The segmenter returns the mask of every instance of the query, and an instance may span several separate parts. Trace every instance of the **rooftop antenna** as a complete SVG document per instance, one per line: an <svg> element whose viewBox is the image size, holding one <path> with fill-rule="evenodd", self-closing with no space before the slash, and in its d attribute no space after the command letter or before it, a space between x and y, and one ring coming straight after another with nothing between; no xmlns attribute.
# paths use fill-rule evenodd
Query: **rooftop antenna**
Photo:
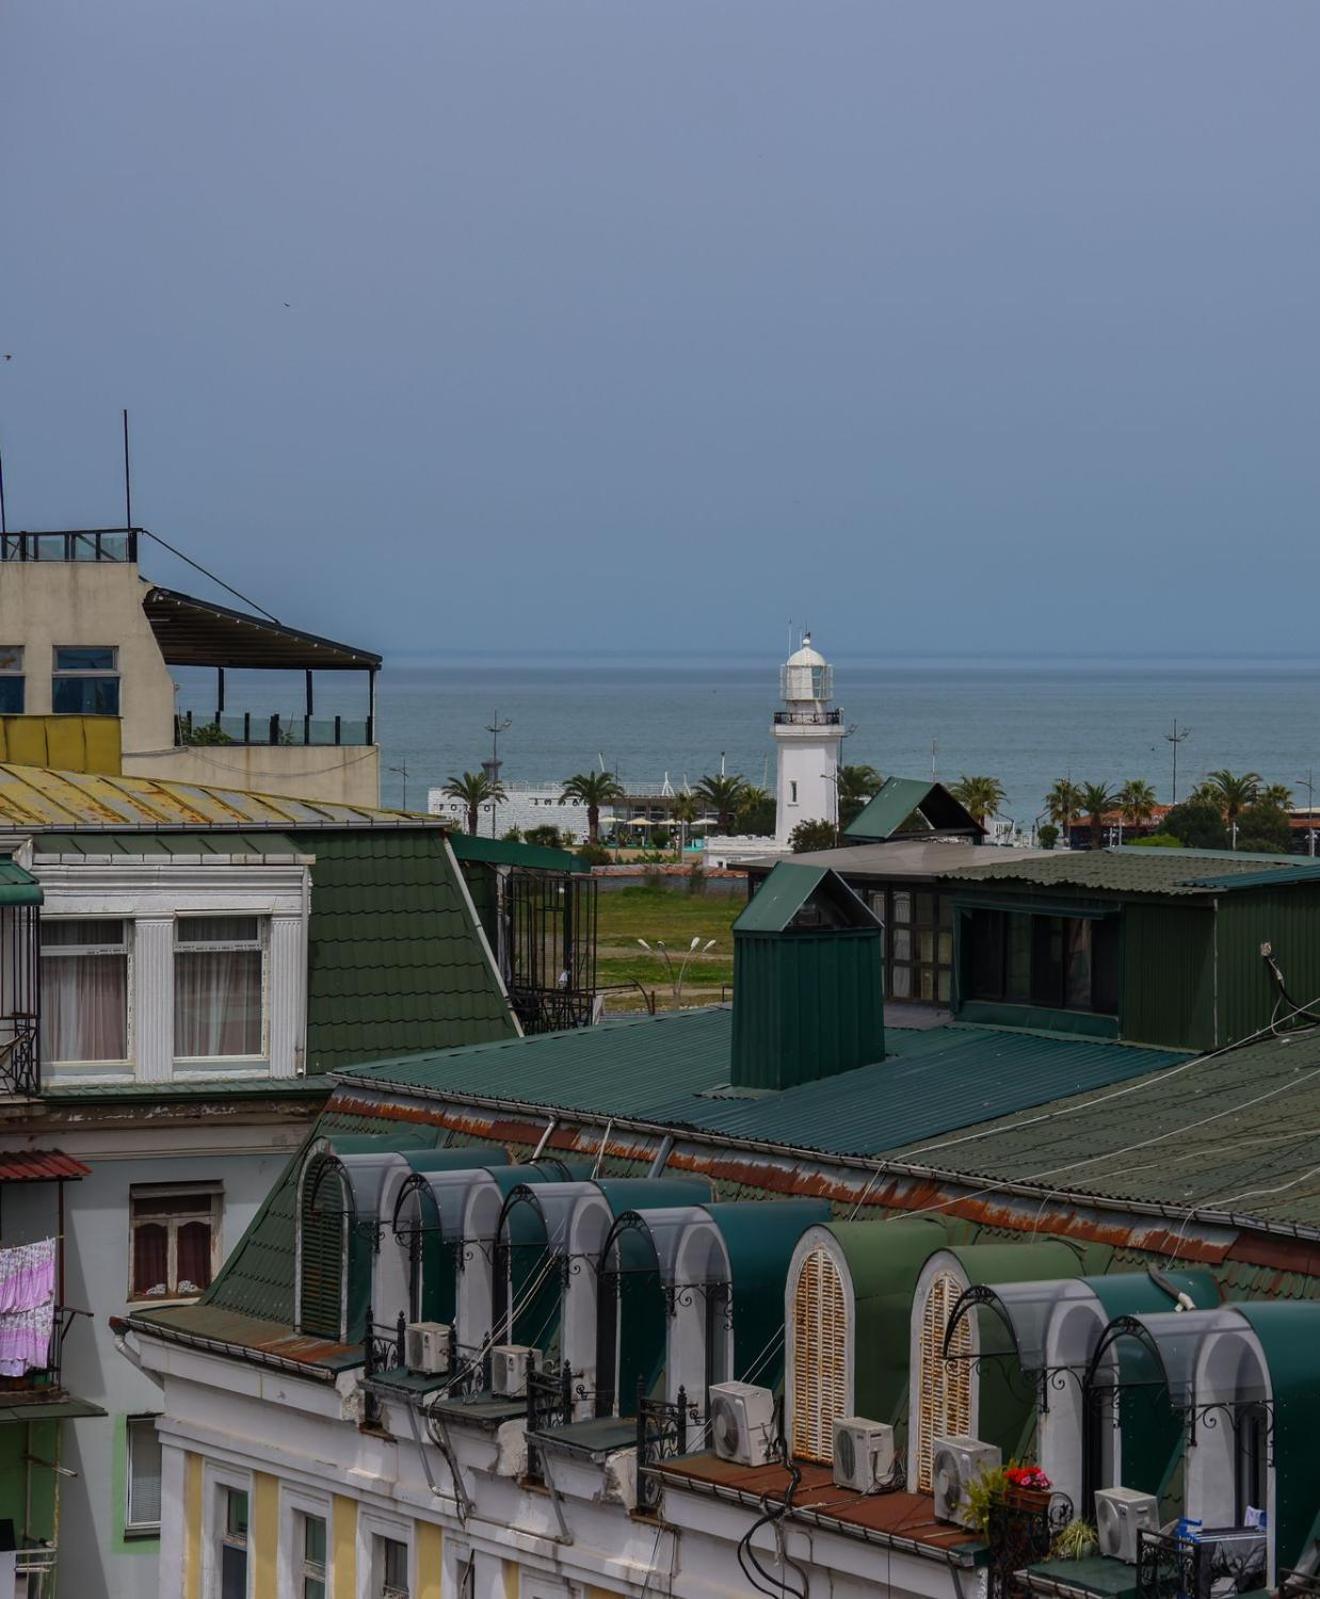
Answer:
<svg viewBox="0 0 1320 1599"><path fill-rule="evenodd" d="M1191 735L1191 729L1185 728L1180 732L1177 721L1175 716L1172 725L1172 731L1164 736L1166 741L1170 743L1172 754L1172 804L1177 805L1177 773L1178 753L1179 745Z"/></svg>
<svg viewBox="0 0 1320 1599"><path fill-rule="evenodd" d="M129 414L126 407L122 412L125 515L125 527L130 530L133 525L132 512L129 425Z"/></svg>
<svg viewBox="0 0 1320 1599"><path fill-rule="evenodd" d="M3 455L0 451L0 535L7 534L7 525L5 513L4 484Z"/></svg>

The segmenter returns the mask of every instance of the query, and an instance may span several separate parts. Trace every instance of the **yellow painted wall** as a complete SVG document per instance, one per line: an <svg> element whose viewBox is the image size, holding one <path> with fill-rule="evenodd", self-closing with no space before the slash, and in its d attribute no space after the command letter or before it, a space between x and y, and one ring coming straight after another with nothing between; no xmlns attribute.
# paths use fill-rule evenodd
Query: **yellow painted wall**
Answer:
<svg viewBox="0 0 1320 1599"><path fill-rule="evenodd" d="M0 715L0 762L109 776L122 774L121 723L118 717L63 715Z"/></svg>
<svg viewBox="0 0 1320 1599"><path fill-rule="evenodd" d="M592 1585L585 1589L586 1599L621 1599L620 1595L615 1591Z"/></svg>
<svg viewBox="0 0 1320 1599"><path fill-rule="evenodd" d="M418 1583L417 1592L418 1599L440 1599L443 1546L443 1533L440 1527L432 1523L418 1520L415 1524L415 1546L417 1562Z"/></svg>
<svg viewBox="0 0 1320 1599"><path fill-rule="evenodd" d="M279 1517L280 1496L278 1479L270 1474L255 1472L253 1478L253 1495L251 1537L253 1576L253 1592L257 1595L273 1595L277 1593L278 1577Z"/></svg>
<svg viewBox="0 0 1320 1599"><path fill-rule="evenodd" d="M505 1599L519 1599L520 1593L520 1568L516 1561L507 1560L502 1561L503 1584Z"/></svg>
<svg viewBox="0 0 1320 1599"><path fill-rule="evenodd" d="M203 1473L202 1458L194 1453L186 1451L184 1462L184 1510L183 1599L201 1599L202 1542L203 1538Z"/></svg>
<svg viewBox="0 0 1320 1599"><path fill-rule="evenodd" d="M357 1599L357 1524L358 1508L355 1500L336 1494L333 1503L332 1521L333 1599Z"/></svg>

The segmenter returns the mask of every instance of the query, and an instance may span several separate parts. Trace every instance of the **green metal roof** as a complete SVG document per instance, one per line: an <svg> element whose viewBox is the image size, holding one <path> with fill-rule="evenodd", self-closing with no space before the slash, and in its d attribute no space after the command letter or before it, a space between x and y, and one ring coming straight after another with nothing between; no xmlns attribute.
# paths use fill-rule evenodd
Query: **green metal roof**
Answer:
<svg viewBox="0 0 1320 1599"><path fill-rule="evenodd" d="M1078 1090L1126 1080L1186 1057L1177 1052L1109 1042L970 1025L890 1031L885 1061L754 1098L713 1093L730 1083L732 1011L719 1007L612 1021L590 1028L383 1061L351 1071L348 1079L443 1095L454 1093L547 1110L575 1110L837 1153L868 1155L976 1123L993 1107L1027 1108Z"/></svg>
<svg viewBox="0 0 1320 1599"><path fill-rule="evenodd" d="M296 847L316 856L312 873L307 1040L308 1071L315 1072L405 1052L515 1037L515 1025L441 832L367 831L292 836Z"/></svg>
<svg viewBox="0 0 1320 1599"><path fill-rule="evenodd" d="M936 782L891 776L843 831L850 839L861 841L884 841L904 832L926 833L931 831L960 832L981 835L985 831L943 785ZM905 826L919 810L914 828Z"/></svg>
<svg viewBox="0 0 1320 1599"><path fill-rule="evenodd" d="M779 933L788 929L797 915L821 889L825 890L855 926L879 927L879 920L854 891L835 873L823 866L810 866L784 861L777 864L732 925L735 933Z"/></svg>
<svg viewBox="0 0 1320 1599"><path fill-rule="evenodd" d="M571 851L545 846L478 836L455 832L450 835L450 842L459 861L470 860L493 864L501 864L548 871L567 872L589 872L590 868Z"/></svg>
<svg viewBox="0 0 1320 1599"><path fill-rule="evenodd" d="M181 856L214 855L298 856L300 850L291 837L284 833L263 831L243 832L198 830L183 834L163 832L118 833L108 832L68 833L46 833L37 836L34 845L36 855L57 854L92 856L145 856L158 855Z"/></svg>
<svg viewBox="0 0 1320 1599"><path fill-rule="evenodd" d="M40 904L43 900L43 893L38 881L9 857L0 857L0 904L7 905Z"/></svg>
<svg viewBox="0 0 1320 1599"><path fill-rule="evenodd" d="M1121 1092L1071 1094L1035 1113L1001 1116L964 1131L944 1149L919 1140L921 1163L987 1180L1038 1185L1042 1190L1089 1194L1167 1207L1176 1212L1197 1209L1277 1224L1320 1227L1320 1029L1255 1042L1127 1080ZM897 1147L893 1158L904 1160L905 1150Z"/></svg>
<svg viewBox="0 0 1320 1599"><path fill-rule="evenodd" d="M1141 893L1161 895L1202 895L1230 888L1250 888L1320 880L1320 864L1256 855L1129 847L1094 851L1062 850L1039 855L1005 849L977 851L978 863L956 867L940 875L950 885L1013 882L1116 893Z"/></svg>

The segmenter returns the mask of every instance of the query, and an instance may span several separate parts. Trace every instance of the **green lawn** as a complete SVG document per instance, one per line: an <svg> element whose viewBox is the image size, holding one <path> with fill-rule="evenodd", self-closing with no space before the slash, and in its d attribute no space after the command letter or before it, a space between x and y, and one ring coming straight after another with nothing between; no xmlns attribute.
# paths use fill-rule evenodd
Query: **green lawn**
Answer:
<svg viewBox="0 0 1320 1599"><path fill-rule="evenodd" d="M655 994L657 1009L672 1008L675 1002L665 959L642 950L636 940L643 938L652 945L663 940L679 966L695 937L703 947L712 938L716 945L707 953L695 953L688 965L682 1000L683 1005L719 1002L724 987L732 983L732 924L745 904L743 896L689 894L684 890L633 888L600 893L598 932L598 980L601 985L636 982ZM630 992L609 995L608 1010L640 1010L644 1001L635 987Z"/></svg>

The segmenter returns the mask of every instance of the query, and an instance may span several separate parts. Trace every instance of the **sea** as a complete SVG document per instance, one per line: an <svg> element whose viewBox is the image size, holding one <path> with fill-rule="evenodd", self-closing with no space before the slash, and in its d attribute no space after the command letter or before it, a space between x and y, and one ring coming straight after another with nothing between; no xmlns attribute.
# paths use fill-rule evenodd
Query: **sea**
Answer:
<svg viewBox="0 0 1320 1599"><path fill-rule="evenodd" d="M873 765L883 774L955 780L964 773L998 777L1007 792L1003 813L1026 832L1041 812L1048 787L1059 777L1117 785L1131 778L1147 778L1165 802L1172 796L1175 719L1178 731L1178 791L1183 797L1205 772L1217 769L1250 770L1293 788L1297 804L1307 803L1310 769L1320 778L1320 657L1224 658L893 657L833 656L835 695L849 731L843 759ZM628 787L649 788L667 778L676 787L722 769L773 788L772 712L778 707L778 661L771 656L685 655L440 655L388 665L377 683L383 804L424 809L427 790L489 758L496 726L505 781L553 784L578 771L607 765ZM317 676L317 715L363 715L365 695L357 674L322 673ZM301 714L302 679L291 680L272 703L271 675L241 674L252 681L251 696L230 683L229 706ZM179 704L201 710L209 704L209 683L204 677L182 687Z"/></svg>

